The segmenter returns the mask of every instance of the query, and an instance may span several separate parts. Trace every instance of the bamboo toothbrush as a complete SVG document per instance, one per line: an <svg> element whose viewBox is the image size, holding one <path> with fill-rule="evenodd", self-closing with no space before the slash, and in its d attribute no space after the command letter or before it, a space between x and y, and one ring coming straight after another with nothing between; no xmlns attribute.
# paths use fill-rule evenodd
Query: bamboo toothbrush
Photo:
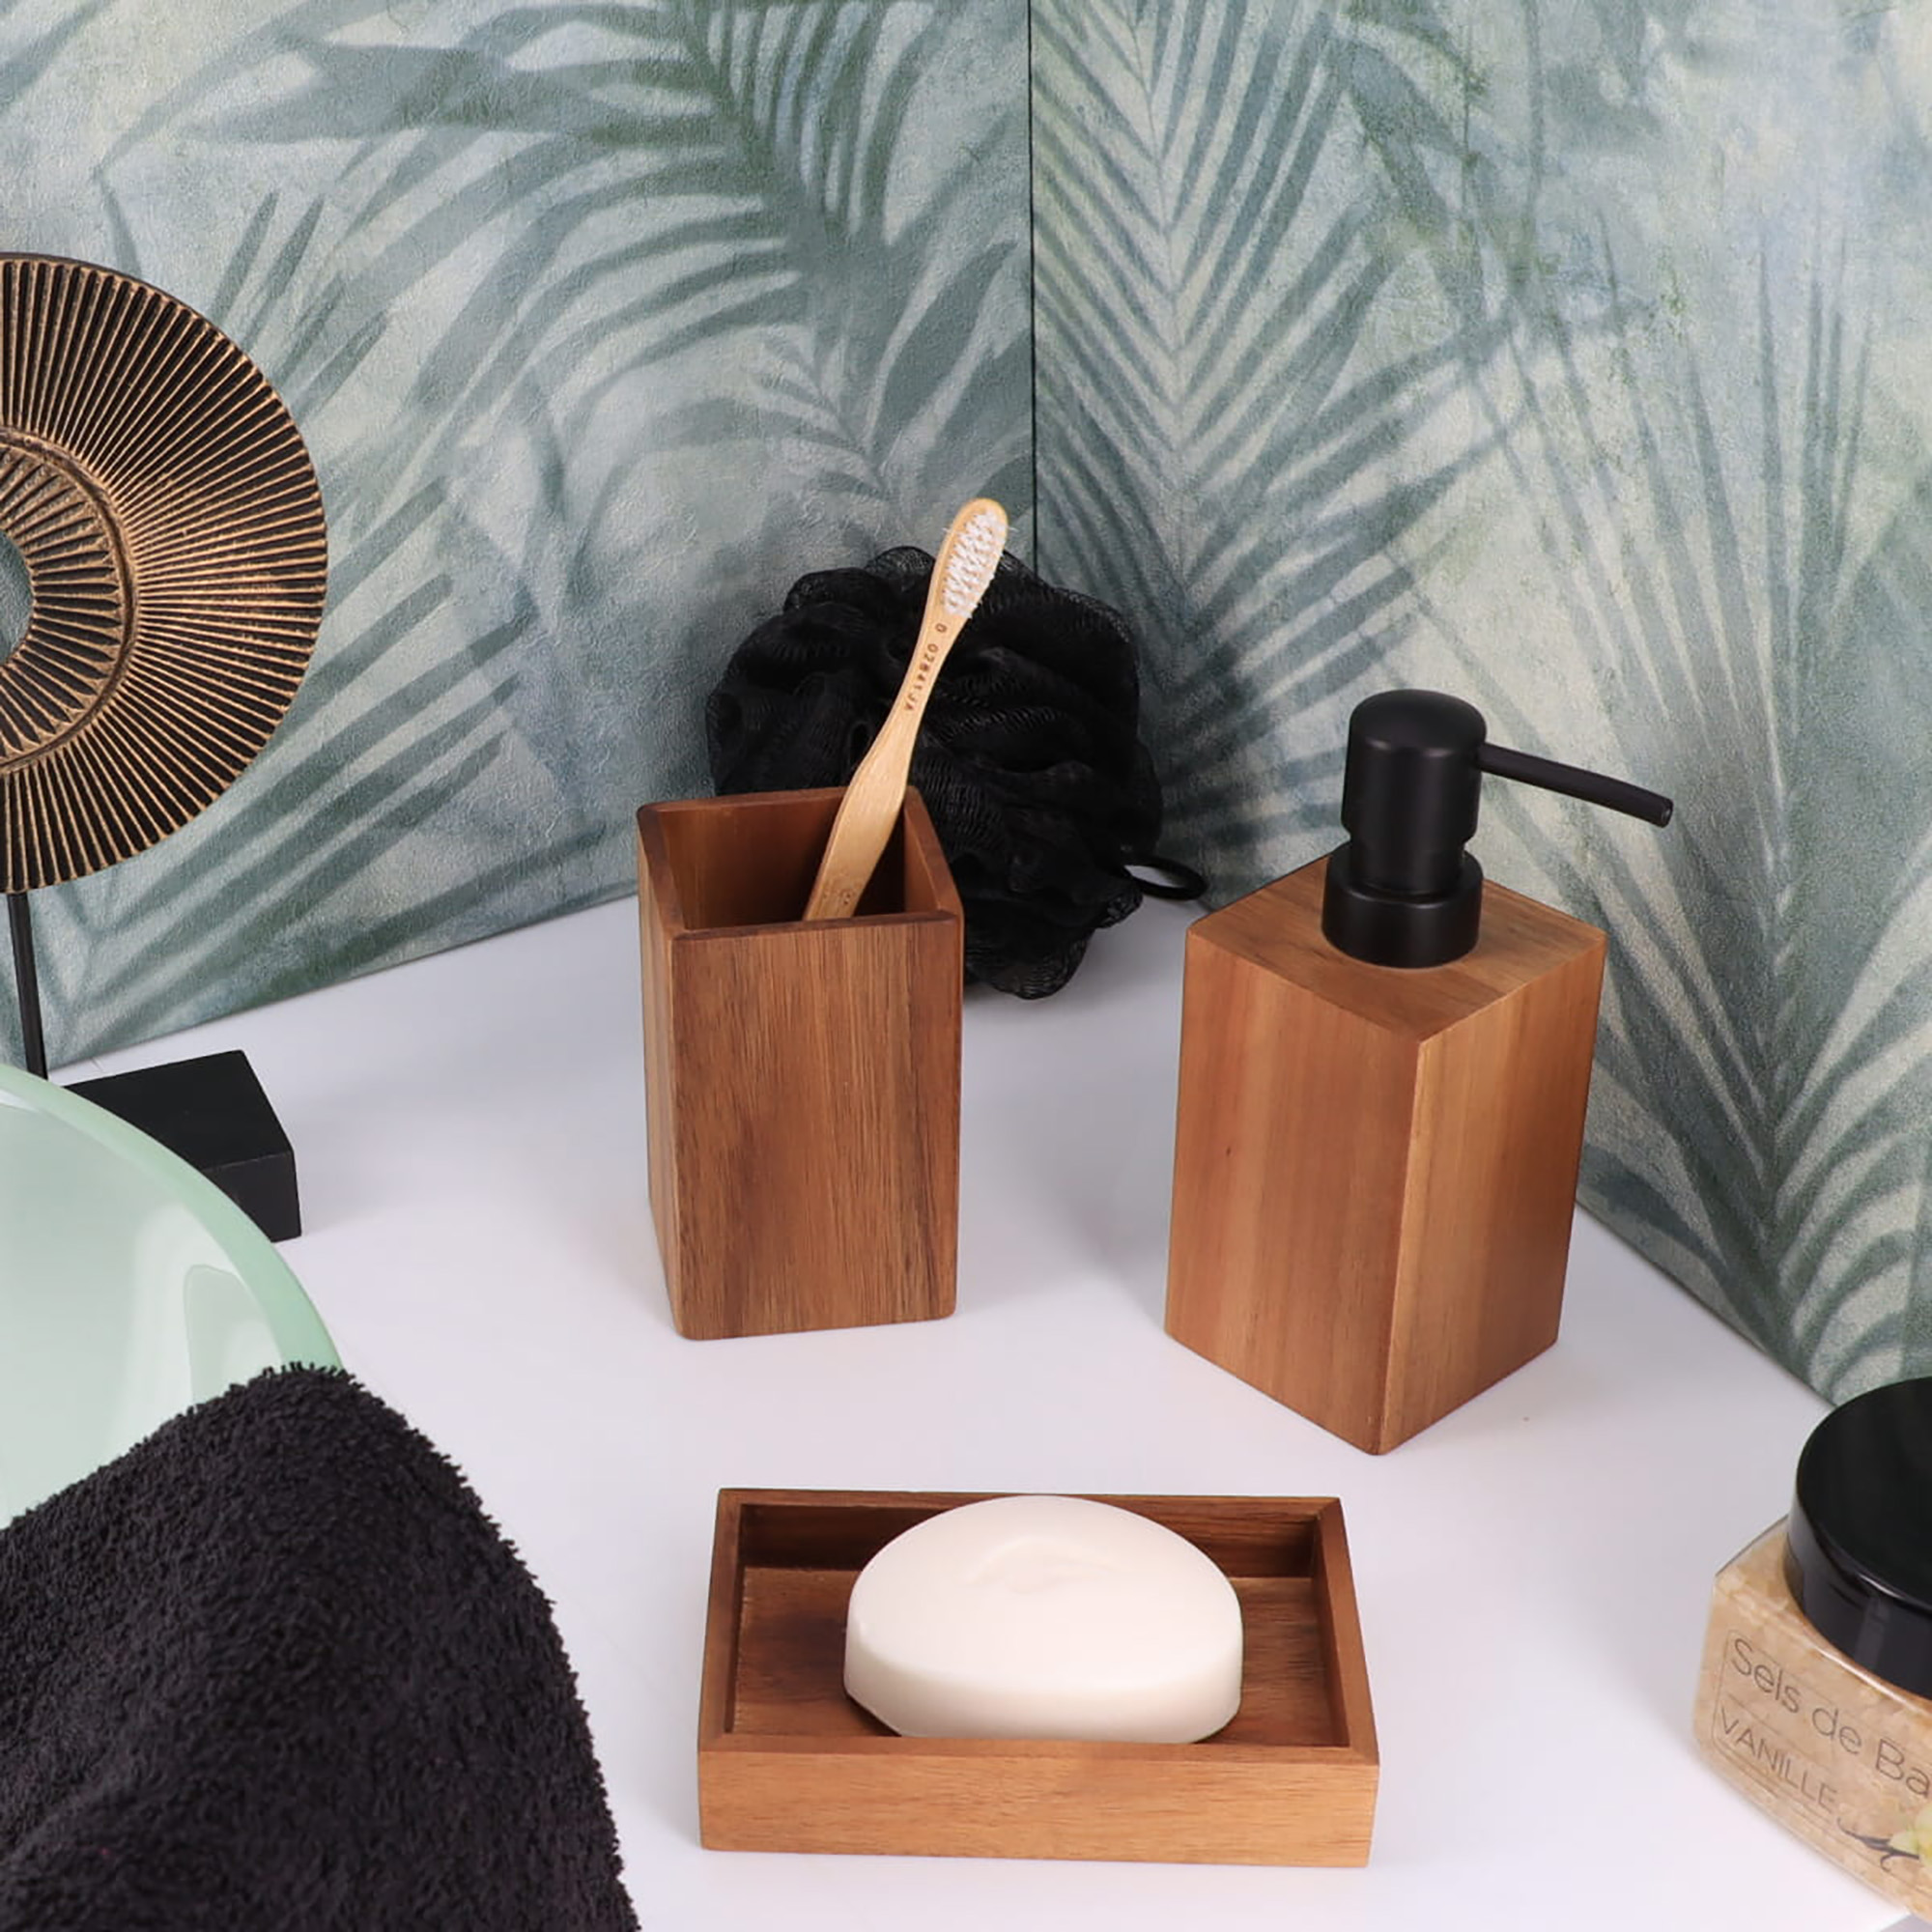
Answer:
<svg viewBox="0 0 1932 1932"><path fill-rule="evenodd" d="M949 650L980 603L1004 552L1009 522L999 503L980 497L966 504L954 518L937 556L918 638L888 719L849 781L832 828L804 916L807 921L848 917L873 873L900 810L912 753L927 698Z"/></svg>

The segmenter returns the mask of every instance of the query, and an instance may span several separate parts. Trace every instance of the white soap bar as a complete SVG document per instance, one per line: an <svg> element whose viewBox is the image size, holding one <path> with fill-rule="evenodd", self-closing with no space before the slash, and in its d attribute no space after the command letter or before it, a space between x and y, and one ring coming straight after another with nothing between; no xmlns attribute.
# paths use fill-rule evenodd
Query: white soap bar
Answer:
<svg viewBox="0 0 1932 1932"><path fill-rule="evenodd" d="M856 1577L848 1607L843 1679L849 1695L894 1730L910 1736L1038 1738L1184 1744L1210 1735L1234 1717L1241 1690L1242 1632L1239 1604L1226 1576L1192 1544L1155 1521L1112 1505L1045 1494L1003 1497L960 1506L923 1520L878 1551Z"/></svg>

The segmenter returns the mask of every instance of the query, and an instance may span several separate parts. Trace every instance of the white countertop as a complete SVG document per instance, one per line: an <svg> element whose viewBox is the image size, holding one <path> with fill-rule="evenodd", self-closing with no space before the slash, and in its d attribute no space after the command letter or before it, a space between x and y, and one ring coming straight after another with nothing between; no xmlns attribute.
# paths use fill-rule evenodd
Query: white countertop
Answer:
<svg viewBox="0 0 1932 1932"><path fill-rule="evenodd" d="M1152 903L1096 942L1068 989L1033 1006L978 990L966 1002L959 1312L945 1322L721 1342L684 1342L670 1326L647 1207L635 904L624 901L66 1069L66 1078L241 1045L295 1142L307 1235L284 1247L352 1369L458 1462L548 1593L580 1675L643 1924L670 1928L1134 1928L1295 1923L1329 1932L1874 1932L1898 1915L1731 1792L1692 1753L1688 1722L1712 1576L1784 1509L1797 1451L1824 1405L1586 1217L1577 1217L1562 1339L1548 1354L1383 1459L1357 1452L1168 1340L1161 1328L1183 909ZM713 1507L723 1486L1340 1495L1355 1571L1383 1766L1372 1862L1360 1871L718 1854L696 1844L695 1734Z"/></svg>

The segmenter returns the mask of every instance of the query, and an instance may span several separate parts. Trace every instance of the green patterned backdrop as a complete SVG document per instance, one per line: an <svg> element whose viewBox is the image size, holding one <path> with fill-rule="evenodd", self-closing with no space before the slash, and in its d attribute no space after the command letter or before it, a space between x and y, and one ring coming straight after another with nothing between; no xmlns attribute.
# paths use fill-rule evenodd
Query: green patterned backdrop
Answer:
<svg viewBox="0 0 1932 1932"><path fill-rule="evenodd" d="M1677 796L1678 823L1662 835L1493 784L1476 848L1491 872L1605 925L1613 944L1583 1188L1586 1204L1770 1350L1834 1394L1932 1367L1932 8L1794 0L1284 0L1267 5L1037 0L1040 562L1143 612L1175 826L1227 896L1331 844L1346 710L1376 688L1419 682L1472 696L1501 741L1619 772Z"/></svg>
<svg viewBox="0 0 1932 1932"><path fill-rule="evenodd" d="M103 260L156 280L228 327L285 392L315 452L333 526L332 598L315 668L286 727L233 793L184 836L43 907L54 1052L63 1058L624 891L632 805L702 786L696 706L725 649L801 569L935 534L955 503L985 489L1024 511L1044 572L1126 606L1146 637L1149 725L1172 801L1169 846L1208 865L1224 898L1329 844L1347 709L1369 691L1415 681L1471 696L1503 741L1620 772L1680 800L1666 835L1497 786L1476 847L1492 873L1605 924L1613 952L1584 1182L1589 1205L1769 1350L1835 1394L1932 1365L1932 0L1882 9L1809 0L691 0L632 4L237 0L170 11L128 0L14 0L0 7L10 244Z"/></svg>
<svg viewBox="0 0 1932 1932"><path fill-rule="evenodd" d="M674 0L642 5L470 0L215 0L176 8L140 0L14 0L0 6L0 130L9 157L4 245L101 261L156 281L224 327L279 386L312 448L331 526L330 604L310 675L270 751L189 830L104 875L37 896L50 1052L56 1062L611 895L636 882L629 812L646 799L705 790L700 700L731 646L803 570L939 535L957 502L990 488L1022 511L1031 497L1024 0Z"/></svg>

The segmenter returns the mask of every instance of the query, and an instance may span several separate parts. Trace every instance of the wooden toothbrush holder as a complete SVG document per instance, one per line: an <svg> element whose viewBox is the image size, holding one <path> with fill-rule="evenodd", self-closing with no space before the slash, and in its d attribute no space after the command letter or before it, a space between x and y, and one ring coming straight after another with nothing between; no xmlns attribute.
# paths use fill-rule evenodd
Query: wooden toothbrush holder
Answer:
<svg viewBox="0 0 1932 1932"><path fill-rule="evenodd" d="M889 845L853 918L807 923L800 919L842 793L835 788L662 803L638 812L650 1195L674 1323L684 1336L704 1339L930 1319L952 1313L955 1292L963 912L923 802L909 790Z"/></svg>

